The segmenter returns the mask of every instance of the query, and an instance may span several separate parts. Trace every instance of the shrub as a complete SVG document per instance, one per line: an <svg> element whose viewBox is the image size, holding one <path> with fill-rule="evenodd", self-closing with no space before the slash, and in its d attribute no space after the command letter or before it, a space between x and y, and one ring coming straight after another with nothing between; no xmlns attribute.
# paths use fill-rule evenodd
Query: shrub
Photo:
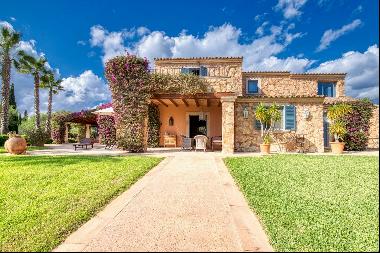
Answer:
<svg viewBox="0 0 380 253"><path fill-rule="evenodd" d="M358 151L365 150L368 144L369 126L373 111L373 104L369 99L364 99L351 105L352 108L351 112L346 115L343 120L346 125L347 131L343 136L343 140L345 143L345 149L348 150Z"/></svg>
<svg viewBox="0 0 380 253"><path fill-rule="evenodd" d="M46 143L49 138L49 134L44 131L45 130L37 129L34 129L26 131L27 138L31 145L36 146L42 146Z"/></svg>
<svg viewBox="0 0 380 253"><path fill-rule="evenodd" d="M8 135L4 134L0 134L0 146L4 146L5 141L8 140Z"/></svg>

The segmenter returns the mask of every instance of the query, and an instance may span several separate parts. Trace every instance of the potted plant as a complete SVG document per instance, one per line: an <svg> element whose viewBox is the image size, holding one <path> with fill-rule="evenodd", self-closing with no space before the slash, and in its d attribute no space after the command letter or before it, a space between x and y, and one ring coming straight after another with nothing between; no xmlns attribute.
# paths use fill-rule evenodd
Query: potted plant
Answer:
<svg viewBox="0 0 380 253"><path fill-rule="evenodd" d="M335 104L328 108L327 116L330 123L329 131L332 136L333 134L334 140L335 141L331 142L330 142L332 153L338 154L342 154L343 153L345 142L341 141L343 137L347 132L346 124L345 124L343 120L345 116L346 115L352 111L352 107L347 104L343 103L341 104Z"/></svg>
<svg viewBox="0 0 380 253"><path fill-rule="evenodd" d="M261 127L261 136L263 140L263 142L260 146L260 150L262 154L269 154L270 152L270 147L272 138L271 137L271 133L273 132L274 128L274 124L281 119L281 113L277 105L274 102L270 107L266 106L262 103L260 103L257 107L255 111L256 121L257 119L260 123Z"/></svg>

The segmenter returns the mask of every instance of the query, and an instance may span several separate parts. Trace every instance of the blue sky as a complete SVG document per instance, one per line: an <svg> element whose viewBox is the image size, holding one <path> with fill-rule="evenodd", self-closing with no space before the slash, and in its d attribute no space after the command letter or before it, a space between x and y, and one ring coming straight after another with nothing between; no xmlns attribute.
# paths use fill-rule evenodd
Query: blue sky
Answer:
<svg viewBox="0 0 380 253"><path fill-rule="evenodd" d="M295 72L348 72L347 94L357 97L370 97L378 102L379 83L378 74L378 62L379 24L378 1L340 0L313 0L233 1L193 1L185 4L175 1L52 1L40 2L24 1L10 1L3 3L0 12L0 25L9 25L22 33L23 44L18 47L35 54L44 54L48 59L50 66L58 71L63 79L66 91L57 97L55 104L55 109L79 110L83 107L90 107L110 99L103 73L103 62L113 56L127 51L151 58L156 57L236 55L244 57L244 70L289 70ZM31 78L13 72L18 103L22 109L32 110Z"/></svg>

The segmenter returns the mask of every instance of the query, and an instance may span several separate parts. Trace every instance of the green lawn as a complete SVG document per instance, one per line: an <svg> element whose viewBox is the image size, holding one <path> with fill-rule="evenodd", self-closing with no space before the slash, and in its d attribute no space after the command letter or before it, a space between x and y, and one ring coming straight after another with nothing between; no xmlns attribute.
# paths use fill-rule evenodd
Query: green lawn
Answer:
<svg viewBox="0 0 380 253"><path fill-rule="evenodd" d="M130 187L136 181L162 160L159 158L134 156L126 157L64 156L1 156L0 161L0 251L49 251L58 245L73 231L90 218L113 198Z"/></svg>
<svg viewBox="0 0 380 253"><path fill-rule="evenodd" d="M27 149L27 151L40 150L49 149L46 147L32 146L28 146ZM0 147L0 154L3 153L8 153L6 152L4 147Z"/></svg>
<svg viewBox="0 0 380 253"><path fill-rule="evenodd" d="M261 220L275 249L279 251L379 251L379 166L378 157L350 156L273 155L265 157L237 158L226 158L225 162L240 188L246 197L251 207Z"/></svg>

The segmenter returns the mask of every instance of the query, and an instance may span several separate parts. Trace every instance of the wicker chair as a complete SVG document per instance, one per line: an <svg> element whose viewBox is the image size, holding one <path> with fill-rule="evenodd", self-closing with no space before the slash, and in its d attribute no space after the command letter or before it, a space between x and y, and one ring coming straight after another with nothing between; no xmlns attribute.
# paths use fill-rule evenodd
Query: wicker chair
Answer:
<svg viewBox="0 0 380 253"><path fill-rule="evenodd" d="M181 148L184 150L188 149L189 150L193 149L192 148L192 138L186 137L188 136L181 135L182 143Z"/></svg>
<svg viewBox="0 0 380 253"><path fill-rule="evenodd" d="M198 149L203 149L204 153L206 150L207 146L207 142L208 138L204 135L197 135L194 137L195 143L195 152Z"/></svg>

